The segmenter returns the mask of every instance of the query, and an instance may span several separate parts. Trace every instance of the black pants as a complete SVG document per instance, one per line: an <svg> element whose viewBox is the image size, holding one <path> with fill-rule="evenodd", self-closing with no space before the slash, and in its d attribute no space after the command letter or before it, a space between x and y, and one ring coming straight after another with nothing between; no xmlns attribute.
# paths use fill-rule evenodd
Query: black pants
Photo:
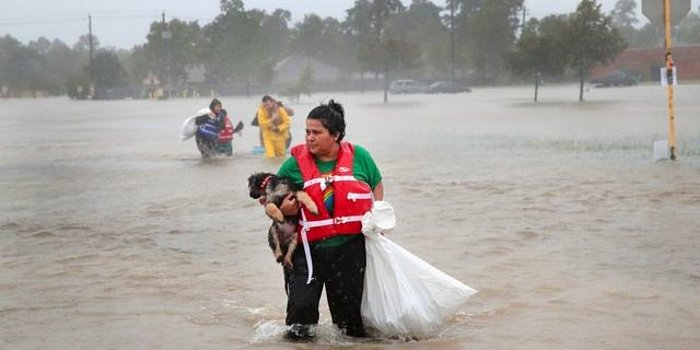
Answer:
<svg viewBox="0 0 700 350"><path fill-rule="evenodd" d="M197 133L195 137L198 150L200 151L202 157L205 158L213 157L217 154L216 145L216 140L208 140L202 137Z"/></svg>
<svg viewBox="0 0 700 350"><path fill-rule="evenodd" d="M294 268L289 274L288 287L289 294L286 321L286 325L310 325L317 324L319 319L319 303L324 284L326 288L327 299L333 323L350 336L359 337L365 336L361 315L361 307L366 259L364 237L361 233L339 247L317 248L311 247L313 266L313 279L310 284L306 284L307 278L307 267L302 243L299 245L294 254L293 260Z"/></svg>

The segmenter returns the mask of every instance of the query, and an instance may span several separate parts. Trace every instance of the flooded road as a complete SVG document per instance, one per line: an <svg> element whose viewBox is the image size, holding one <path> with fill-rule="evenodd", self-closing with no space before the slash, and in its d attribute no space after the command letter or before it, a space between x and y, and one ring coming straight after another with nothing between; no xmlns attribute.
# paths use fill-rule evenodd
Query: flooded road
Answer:
<svg viewBox="0 0 700 350"><path fill-rule="evenodd" d="M320 101L334 98L345 105L349 140L369 148L384 175L385 199L397 209L398 227L388 237L445 272L479 291L436 336L419 342L381 339L355 343L336 334L324 302L318 339L312 344L289 344L282 339L286 303L280 270L266 244L269 222L256 202L247 197L246 178L255 171L275 171L280 163L267 161L249 151L258 143L258 129L248 125L260 98L224 97L220 99L235 121L247 123L241 138L235 138L233 158L201 160L193 141L179 142L179 126L186 117L209 103L209 99L157 101L0 100L0 338L7 349L426 349L690 349L700 345L700 113L700 85L679 85L676 90L678 161L652 162L652 141L666 139L668 129L665 90L655 85L587 91L585 103L577 103L577 85L542 87L539 104L531 103L532 87L476 88L471 94L390 96L390 104L383 105L380 92L304 95L293 119L294 143L303 141L305 115Z"/></svg>

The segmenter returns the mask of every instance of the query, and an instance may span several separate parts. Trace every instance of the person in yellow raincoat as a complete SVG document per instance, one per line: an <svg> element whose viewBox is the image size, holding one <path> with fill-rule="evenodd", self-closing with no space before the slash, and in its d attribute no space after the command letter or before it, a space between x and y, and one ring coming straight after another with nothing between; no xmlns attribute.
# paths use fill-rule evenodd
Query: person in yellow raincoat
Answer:
<svg viewBox="0 0 700 350"><path fill-rule="evenodd" d="M265 150L264 155L267 158L281 158L285 156L285 142L289 138L290 118L285 109L279 106L275 100L266 94L262 99L262 103L257 112L259 126L262 132L263 144Z"/></svg>

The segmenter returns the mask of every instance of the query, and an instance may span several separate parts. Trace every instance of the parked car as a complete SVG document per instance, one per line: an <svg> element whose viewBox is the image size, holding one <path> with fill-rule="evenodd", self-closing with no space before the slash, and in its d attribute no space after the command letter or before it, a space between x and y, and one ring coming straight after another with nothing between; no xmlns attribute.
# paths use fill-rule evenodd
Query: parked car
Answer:
<svg viewBox="0 0 700 350"><path fill-rule="evenodd" d="M428 89L428 93L454 93L471 92L471 89L465 86L463 86L457 83L453 83L452 81L439 81L430 85Z"/></svg>
<svg viewBox="0 0 700 350"><path fill-rule="evenodd" d="M638 84L637 80L633 77L622 71L613 71L608 73L603 77L591 79L589 82L597 87L623 86L634 86Z"/></svg>
<svg viewBox="0 0 700 350"><path fill-rule="evenodd" d="M400 80L396 80L391 83L389 88L389 92L393 94L404 94L419 93L423 93L427 92L427 87L423 84L417 81L408 79L404 79Z"/></svg>

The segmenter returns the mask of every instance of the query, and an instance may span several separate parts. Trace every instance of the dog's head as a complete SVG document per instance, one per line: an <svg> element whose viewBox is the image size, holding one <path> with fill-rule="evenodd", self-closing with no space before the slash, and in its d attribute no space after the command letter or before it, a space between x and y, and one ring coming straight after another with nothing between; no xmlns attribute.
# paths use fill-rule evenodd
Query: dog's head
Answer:
<svg viewBox="0 0 700 350"><path fill-rule="evenodd" d="M250 198L257 199L264 204L266 192L266 188L269 183L275 176L275 175L271 173L260 172L252 175L248 178L248 186Z"/></svg>

